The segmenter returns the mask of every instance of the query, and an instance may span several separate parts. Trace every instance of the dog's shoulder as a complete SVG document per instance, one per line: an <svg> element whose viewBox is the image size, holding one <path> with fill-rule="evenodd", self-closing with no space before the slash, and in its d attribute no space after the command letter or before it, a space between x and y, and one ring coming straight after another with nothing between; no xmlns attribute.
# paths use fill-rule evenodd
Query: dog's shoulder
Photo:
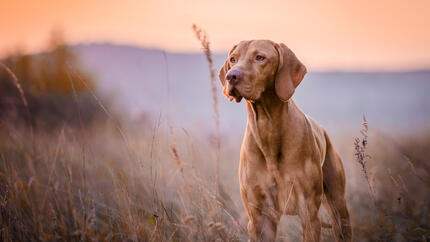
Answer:
<svg viewBox="0 0 430 242"><path fill-rule="evenodd" d="M321 163L321 165L323 165L324 159L326 152L327 145L326 136L326 132L322 126L314 119L308 115L304 114L307 124L309 125L312 132L312 135L314 139L321 158L322 158Z"/></svg>

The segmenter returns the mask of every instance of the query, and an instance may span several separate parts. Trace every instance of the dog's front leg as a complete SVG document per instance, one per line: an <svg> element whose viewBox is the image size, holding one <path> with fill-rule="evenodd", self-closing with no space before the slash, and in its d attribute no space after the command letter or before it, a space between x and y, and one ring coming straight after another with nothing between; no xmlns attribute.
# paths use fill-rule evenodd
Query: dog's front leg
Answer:
<svg viewBox="0 0 430 242"><path fill-rule="evenodd" d="M319 208L321 204L321 194L315 192L305 188L307 185L303 186L295 186L298 192L298 214L302 228L302 242L315 242L320 240L321 224L320 219L318 215Z"/></svg>
<svg viewBox="0 0 430 242"><path fill-rule="evenodd" d="M249 218L248 229L248 233L250 241L275 241L276 237L277 226L280 219L280 215L277 204L277 195L276 191L269 188L269 184L274 182L272 178L267 173L261 172L255 172L256 171L260 171L260 169L252 169L254 172L250 172L248 176L244 175L246 170L251 171L248 169L241 166L240 173L241 182L240 190L242 199Z"/></svg>
<svg viewBox="0 0 430 242"><path fill-rule="evenodd" d="M269 204L273 203L268 201L271 199L267 199L266 195L259 195L259 197L265 199L259 203L252 202L250 201L246 201L247 206L246 207L249 216L248 231L249 236L249 240L253 242L262 241L275 241L276 238L277 228L280 219L280 215L272 205Z"/></svg>
<svg viewBox="0 0 430 242"><path fill-rule="evenodd" d="M300 222L302 226L302 241L305 242L310 242L319 241L320 239L321 226L320 219L319 219L317 206L311 202L306 203L306 201L302 199L299 199L299 214Z"/></svg>

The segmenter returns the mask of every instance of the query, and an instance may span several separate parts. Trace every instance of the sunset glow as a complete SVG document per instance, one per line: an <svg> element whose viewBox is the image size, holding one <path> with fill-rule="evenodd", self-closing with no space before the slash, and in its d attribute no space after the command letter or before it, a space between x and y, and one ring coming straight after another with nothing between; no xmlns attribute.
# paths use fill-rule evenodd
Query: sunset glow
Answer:
<svg viewBox="0 0 430 242"><path fill-rule="evenodd" d="M98 1L85 1L81 0L69 1L30 1L20 0L12 1L0 0L0 57L19 47L31 52L38 52L46 46L50 31L55 28L63 29L69 43L74 44L84 42L109 42L165 49L176 52L197 52L200 48L190 28L194 22L206 30L210 37L212 48L215 52L224 53L233 45L243 39L270 39L288 44L311 70L339 69L344 70L397 70L420 69L430 68L430 2L425 0L409 1L386 0L380 1L343 1L339 0L323 1L198 1L185 0L181 1Z"/></svg>

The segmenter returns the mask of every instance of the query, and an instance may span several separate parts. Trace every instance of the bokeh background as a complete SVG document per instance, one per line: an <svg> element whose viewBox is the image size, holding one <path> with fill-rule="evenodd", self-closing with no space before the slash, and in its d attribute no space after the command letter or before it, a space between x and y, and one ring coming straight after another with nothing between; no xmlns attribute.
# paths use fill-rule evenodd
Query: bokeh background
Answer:
<svg viewBox="0 0 430 242"><path fill-rule="evenodd" d="M245 104L230 103L221 93L221 87L216 79L218 119L214 111L210 74L207 60L191 26L197 23L208 35L215 72L222 65L230 48L243 39L269 39L287 44L306 65L308 72L293 98L303 111L317 120L327 129L343 159L347 177L347 198L351 212L355 240L424 241L430 239L430 167L428 162L430 143L430 57L430 3L426 1L274 1L49 1L0 1L0 161L1 235L3 240L168 240L246 240L247 218L240 200L237 173L240 146L246 122ZM282 218L278 234L279 241L295 241L300 238L300 225L295 217ZM331 231L324 231L322 239L332 241ZM365 154L361 161L357 153Z"/></svg>

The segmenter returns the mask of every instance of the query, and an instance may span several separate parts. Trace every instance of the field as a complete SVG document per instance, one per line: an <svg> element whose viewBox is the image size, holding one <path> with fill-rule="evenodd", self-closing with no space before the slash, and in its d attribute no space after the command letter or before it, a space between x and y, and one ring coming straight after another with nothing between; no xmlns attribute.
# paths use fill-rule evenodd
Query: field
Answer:
<svg viewBox="0 0 430 242"><path fill-rule="evenodd" d="M31 132L29 128L3 122L1 126L0 160L1 208L1 236L3 241L14 240L133 240L156 241L232 241L245 240L247 219L238 194L237 170L239 146L221 143L220 170L220 187L215 187L216 150L211 140L198 138L197 134L187 130L170 128L166 124L166 118L162 116L158 121L151 123L142 123L121 127L113 119L80 129L66 126L55 130ZM365 168L369 175L370 190L360 164L354 158L354 140L334 140L341 153L347 174L347 198L352 217L354 237L357 241L375 240L398 241L409 240L424 241L430 237L429 218L430 210L428 153L430 146L430 132L423 132L415 136L390 138L370 128L368 142L365 151L368 156ZM300 227L295 217L283 219L278 235L280 241L294 241L300 238ZM323 231L323 239L331 241L330 231ZM363 139L360 133L357 138Z"/></svg>
<svg viewBox="0 0 430 242"><path fill-rule="evenodd" d="M247 217L240 199L237 175L241 131L231 134L219 130L218 98L207 96L214 108L213 114L216 132L209 136L199 128L185 128L176 124L169 111L159 113L157 117L143 117L139 119L130 119L118 112L105 99L100 98L89 80L82 81L72 67L59 64L58 80L62 80L61 85L52 87L43 82L47 79L23 74L15 64L12 69L4 67L1 73L7 76L2 83L0 134L0 233L1 241L68 240L197 241L247 241ZM430 152L430 131L425 125L410 132L385 132L365 120L357 120L357 129L339 130L329 133L344 162L347 178L347 198L352 220L354 241L428 241L430 237L430 170L428 159ZM301 236L300 226L296 217L284 217L278 231L278 241L298 241ZM330 229L322 232L322 241L333 241ZM205 53L211 70L213 69L210 51ZM212 71L212 89L215 93L217 84ZM321 208L321 217L328 222L325 213ZM16 70L23 80L13 77ZM64 55L66 49L60 49L58 56ZM197 35L202 41L205 48L204 37ZM14 108L5 108L10 102ZM28 85L35 82L39 85Z"/></svg>

